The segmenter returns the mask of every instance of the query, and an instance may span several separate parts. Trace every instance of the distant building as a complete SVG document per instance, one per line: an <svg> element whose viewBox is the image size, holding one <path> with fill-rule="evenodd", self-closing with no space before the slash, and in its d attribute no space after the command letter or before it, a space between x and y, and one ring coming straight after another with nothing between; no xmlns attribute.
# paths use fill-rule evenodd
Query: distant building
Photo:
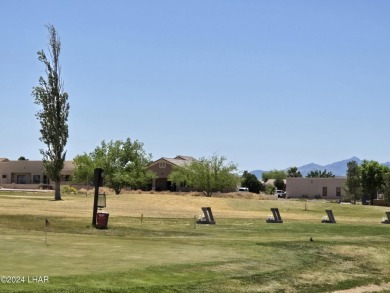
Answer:
<svg viewBox="0 0 390 293"><path fill-rule="evenodd" d="M344 186L347 177L336 177L332 178L286 178L286 198L307 198L330 199L341 199L345 195Z"/></svg>
<svg viewBox="0 0 390 293"><path fill-rule="evenodd" d="M44 173L44 167L42 161L19 160L16 161L0 158L0 187L6 188L19 189L30 189L47 188L51 189L55 187L54 186L47 177ZM73 161L65 161L63 170L61 172L61 182L65 183L69 181L74 169Z"/></svg>
<svg viewBox="0 0 390 293"><path fill-rule="evenodd" d="M174 191L184 191L184 187L177 186L167 179L175 167L182 167L189 164L196 159L190 156L183 156L179 155L174 158L167 158L163 157L151 163L147 168L149 170L155 173L156 177L152 183L152 190L157 191L163 191L167 190Z"/></svg>

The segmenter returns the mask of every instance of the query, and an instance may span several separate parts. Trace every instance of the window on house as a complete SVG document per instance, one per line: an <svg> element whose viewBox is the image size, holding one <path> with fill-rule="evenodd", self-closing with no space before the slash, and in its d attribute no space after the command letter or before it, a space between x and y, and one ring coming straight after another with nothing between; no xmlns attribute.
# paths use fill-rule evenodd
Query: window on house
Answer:
<svg viewBox="0 0 390 293"><path fill-rule="evenodd" d="M39 184L40 182L40 175L33 175L33 184Z"/></svg>
<svg viewBox="0 0 390 293"><path fill-rule="evenodd" d="M43 175L43 182L41 183L45 184L49 184L49 180L47 176L48 175Z"/></svg>
<svg viewBox="0 0 390 293"><path fill-rule="evenodd" d="M336 196L340 197L341 195L341 187L336 187Z"/></svg>
<svg viewBox="0 0 390 293"><path fill-rule="evenodd" d="M2 178L5 179L7 178L7 175L2 175Z"/></svg>
<svg viewBox="0 0 390 293"><path fill-rule="evenodd" d="M70 177L72 176L69 175L61 175L61 181L66 181L64 182L69 181L70 181Z"/></svg>
<svg viewBox="0 0 390 293"><path fill-rule="evenodd" d="M327 187L323 187L322 190L322 196L327 196Z"/></svg>
<svg viewBox="0 0 390 293"><path fill-rule="evenodd" d="M159 164L159 168L166 168L166 163L164 162L160 162Z"/></svg>
<svg viewBox="0 0 390 293"><path fill-rule="evenodd" d="M26 184L26 175L17 175L17 182L15 183L20 184Z"/></svg>

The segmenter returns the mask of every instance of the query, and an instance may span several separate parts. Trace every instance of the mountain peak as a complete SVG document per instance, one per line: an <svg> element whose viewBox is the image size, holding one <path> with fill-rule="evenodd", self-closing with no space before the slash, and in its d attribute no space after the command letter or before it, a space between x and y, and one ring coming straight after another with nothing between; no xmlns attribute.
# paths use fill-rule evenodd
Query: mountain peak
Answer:
<svg viewBox="0 0 390 293"><path fill-rule="evenodd" d="M352 157L351 158L346 160L347 161L354 161L361 162L361 159L357 158L359 157L354 156Z"/></svg>

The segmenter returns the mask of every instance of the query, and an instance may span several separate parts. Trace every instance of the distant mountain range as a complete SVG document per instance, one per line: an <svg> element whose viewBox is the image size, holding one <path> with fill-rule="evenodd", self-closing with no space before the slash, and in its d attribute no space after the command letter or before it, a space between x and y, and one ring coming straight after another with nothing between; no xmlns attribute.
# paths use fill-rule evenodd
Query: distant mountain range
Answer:
<svg viewBox="0 0 390 293"><path fill-rule="evenodd" d="M351 161L355 161L360 165L362 161L358 158L354 156L352 158L336 162L329 164L323 166L318 164L312 163L304 165L300 167L298 167L298 172L299 170L304 178L310 171L320 170L322 171L326 170L327 172L331 172L336 176L346 176L347 167L347 163ZM260 170L254 170L249 173L251 173L257 176L257 178L261 179L262 177L262 173L267 172L268 171ZM381 163L386 166L390 167L390 162L385 162L387 163ZM290 169L289 168L289 167L285 169L286 170Z"/></svg>

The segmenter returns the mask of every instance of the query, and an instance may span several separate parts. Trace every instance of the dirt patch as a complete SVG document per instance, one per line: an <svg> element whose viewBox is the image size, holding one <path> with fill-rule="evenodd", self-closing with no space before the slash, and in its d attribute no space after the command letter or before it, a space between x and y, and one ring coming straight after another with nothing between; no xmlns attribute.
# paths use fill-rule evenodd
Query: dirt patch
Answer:
<svg viewBox="0 0 390 293"><path fill-rule="evenodd" d="M390 283L383 283L385 284L376 285L372 284L372 285L363 286L350 289L346 290L333 291L332 293L357 293L376 292L389 292L390 288Z"/></svg>

